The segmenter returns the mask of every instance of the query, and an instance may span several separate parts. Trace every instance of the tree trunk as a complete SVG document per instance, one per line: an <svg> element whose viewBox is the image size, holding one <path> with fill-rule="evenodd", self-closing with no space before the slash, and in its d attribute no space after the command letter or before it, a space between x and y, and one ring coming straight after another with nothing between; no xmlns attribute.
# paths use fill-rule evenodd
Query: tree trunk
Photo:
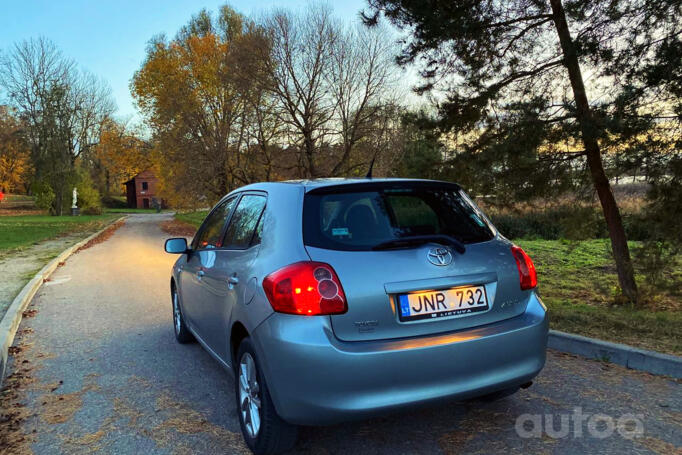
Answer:
<svg viewBox="0 0 682 455"><path fill-rule="evenodd" d="M588 164L594 186L598 194L609 233L620 285L625 296L633 303L638 303L638 293L625 232L621 216L608 179L605 173L599 146L597 139L598 133L587 98L575 47L570 34L561 0L550 0L554 23L557 30L564 58L564 64L567 68L576 104L576 116L580 125Z"/></svg>
<svg viewBox="0 0 682 455"><path fill-rule="evenodd" d="M314 142L312 138L308 132L304 132L304 151L308 177L313 178L318 177L317 170L314 159L316 150Z"/></svg>
<svg viewBox="0 0 682 455"><path fill-rule="evenodd" d="M54 208L54 212L55 216L61 216L62 214L62 207L63 203L62 196L61 188L60 190L56 192L54 204L55 204Z"/></svg>

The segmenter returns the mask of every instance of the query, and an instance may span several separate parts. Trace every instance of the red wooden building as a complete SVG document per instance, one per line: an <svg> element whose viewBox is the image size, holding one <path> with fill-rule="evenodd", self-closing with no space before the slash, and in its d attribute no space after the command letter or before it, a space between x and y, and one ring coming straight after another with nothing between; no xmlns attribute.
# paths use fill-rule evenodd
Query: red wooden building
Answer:
<svg viewBox="0 0 682 455"><path fill-rule="evenodd" d="M152 170L144 170L125 183L127 203L128 208L151 208L155 207L155 202L164 205L162 200L157 197L157 190L158 180Z"/></svg>

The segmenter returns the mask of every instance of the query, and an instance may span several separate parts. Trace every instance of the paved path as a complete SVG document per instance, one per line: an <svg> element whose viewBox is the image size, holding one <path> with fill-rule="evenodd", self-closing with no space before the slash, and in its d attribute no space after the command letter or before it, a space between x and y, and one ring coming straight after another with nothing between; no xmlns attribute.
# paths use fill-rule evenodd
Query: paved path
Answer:
<svg viewBox="0 0 682 455"><path fill-rule="evenodd" d="M77 243L87 236L103 227L105 223L91 231L70 233L53 239L46 240L36 244L8 252L6 250L0 252L0 270L2 278L0 282L0 320L12 302L29 280L51 260L71 246Z"/></svg>
<svg viewBox="0 0 682 455"><path fill-rule="evenodd" d="M44 286L30 308L38 311L22 323L13 364L15 374L7 380L11 389L4 392L3 402L24 419L10 439L13 445L0 452L45 454L94 452L115 454L236 453L246 452L241 439L232 389L234 381L197 344L181 345L174 342L168 293L169 270L174 258L162 252L164 235L157 225L169 215L132 215L110 240L74 255ZM551 352L545 370L532 387L500 402L455 404L330 427L303 429L296 453L336 454L497 453L523 454L532 453L646 453L680 454L682 445L682 384L667 379ZM631 440L609 430L603 420L591 433L589 420L575 427L575 408L584 414L601 413L635 431L640 422L644 436ZM569 423L567 436L553 439L551 429L544 431L545 415L553 420L558 432L563 418ZM520 437L514 425L520 415L526 419L526 438ZM540 419L543 426L533 437L533 419ZM636 421L622 417L636 413Z"/></svg>

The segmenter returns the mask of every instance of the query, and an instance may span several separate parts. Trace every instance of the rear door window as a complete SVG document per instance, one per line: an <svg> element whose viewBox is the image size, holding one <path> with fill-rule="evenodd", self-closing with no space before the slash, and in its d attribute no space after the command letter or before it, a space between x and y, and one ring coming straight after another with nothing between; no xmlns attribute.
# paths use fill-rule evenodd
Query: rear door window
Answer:
<svg viewBox="0 0 682 455"><path fill-rule="evenodd" d="M346 250L369 250L381 243L405 237L429 235L449 235L466 244L490 240L495 236L494 231L482 213L459 188L454 186L412 185L407 182L400 185L375 185L370 189L354 190L354 185L339 186L332 191L312 192L306 194L304 205L304 241L306 245L329 249Z"/></svg>
<svg viewBox="0 0 682 455"><path fill-rule="evenodd" d="M221 237L225 223L237 199L235 196L217 205L207 217L204 221L199 231L192 244L193 249L219 248L222 246Z"/></svg>
<svg viewBox="0 0 682 455"><path fill-rule="evenodd" d="M241 199L237 206L226 231L223 246L228 249L245 249L252 245L252 241L260 218L266 203L266 199L263 195L245 194ZM257 240L260 241L260 235Z"/></svg>
<svg viewBox="0 0 682 455"><path fill-rule="evenodd" d="M255 230L251 241L251 246L260 244L261 242L263 226L263 214L261 211L261 215L259 219Z"/></svg>

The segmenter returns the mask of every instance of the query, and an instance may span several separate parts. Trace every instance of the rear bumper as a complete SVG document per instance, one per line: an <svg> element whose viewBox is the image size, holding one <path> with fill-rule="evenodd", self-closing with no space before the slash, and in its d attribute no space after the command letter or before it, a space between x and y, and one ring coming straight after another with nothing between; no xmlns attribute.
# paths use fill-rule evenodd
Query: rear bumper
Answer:
<svg viewBox="0 0 682 455"><path fill-rule="evenodd" d="M365 418L403 408L446 399L466 399L525 383L538 374L545 362L548 327L548 318L544 307L533 292L526 310L519 316L492 324L471 329L426 337L364 342L342 342L334 337L327 318L274 314L256 329L253 338L276 409L282 418L292 423L307 425L332 423L359 418Z"/></svg>

